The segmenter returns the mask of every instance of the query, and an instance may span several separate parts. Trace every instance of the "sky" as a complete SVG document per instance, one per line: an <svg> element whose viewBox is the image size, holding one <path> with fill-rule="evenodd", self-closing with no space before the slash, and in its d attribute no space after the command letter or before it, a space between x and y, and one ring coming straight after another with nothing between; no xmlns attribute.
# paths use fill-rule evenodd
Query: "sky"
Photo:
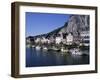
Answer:
<svg viewBox="0 0 100 80"><path fill-rule="evenodd" d="M53 30L63 26L65 23L66 22L69 20L70 15L68 14L61 14L47 13L38 13L30 12L26 12L25 17L26 15L26 37L30 36L34 36L47 33L53 31Z"/></svg>

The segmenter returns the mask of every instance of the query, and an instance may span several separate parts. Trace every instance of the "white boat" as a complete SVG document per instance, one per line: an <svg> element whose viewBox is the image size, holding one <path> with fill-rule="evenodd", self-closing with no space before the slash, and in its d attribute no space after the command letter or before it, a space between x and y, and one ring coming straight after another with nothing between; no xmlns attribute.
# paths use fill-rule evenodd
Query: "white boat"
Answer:
<svg viewBox="0 0 100 80"><path fill-rule="evenodd" d="M27 44L26 47L29 48L32 46L29 44Z"/></svg>
<svg viewBox="0 0 100 80"><path fill-rule="evenodd" d="M60 51L60 49L54 46L50 47L48 47L48 51Z"/></svg>
<svg viewBox="0 0 100 80"><path fill-rule="evenodd" d="M82 55L82 53L79 49L75 48L71 50L70 51L72 55Z"/></svg>
<svg viewBox="0 0 100 80"><path fill-rule="evenodd" d="M52 47L54 48L50 48L55 51L59 51L61 50L55 47Z"/></svg>
<svg viewBox="0 0 100 80"><path fill-rule="evenodd" d="M47 47L43 47L43 50L48 50L48 48Z"/></svg>
<svg viewBox="0 0 100 80"><path fill-rule="evenodd" d="M35 48L34 44L33 46L32 44L32 48Z"/></svg>
<svg viewBox="0 0 100 80"><path fill-rule="evenodd" d="M36 49L39 50L42 48L40 46L36 46Z"/></svg>
<svg viewBox="0 0 100 80"><path fill-rule="evenodd" d="M61 48L61 52L68 52L68 49Z"/></svg>

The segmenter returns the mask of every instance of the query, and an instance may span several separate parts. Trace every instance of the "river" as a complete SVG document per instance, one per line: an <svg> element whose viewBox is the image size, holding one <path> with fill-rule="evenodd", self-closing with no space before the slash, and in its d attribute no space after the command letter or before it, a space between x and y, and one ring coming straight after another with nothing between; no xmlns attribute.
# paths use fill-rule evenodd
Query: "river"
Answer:
<svg viewBox="0 0 100 80"><path fill-rule="evenodd" d="M56 66L61 65L59 66L64 65L76 65L89 64L89 55L71 55L67 53L59 52L55 51L51 51L37 50L34 48L26 48L26 67L32 67L47 66ZM87 53L89 53L89 51L84 51Z"/></svg>

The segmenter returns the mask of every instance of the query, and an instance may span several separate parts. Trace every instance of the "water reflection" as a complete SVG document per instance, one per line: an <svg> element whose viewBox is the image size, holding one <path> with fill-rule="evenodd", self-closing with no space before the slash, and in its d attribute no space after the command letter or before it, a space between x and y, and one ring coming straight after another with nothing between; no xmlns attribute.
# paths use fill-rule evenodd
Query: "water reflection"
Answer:
<svg viewBox="0 0 100 80"><path fill-rule="evenodd" d="M51 51L37 50L33 48L26 48L26 67L30 67L43 66L50 66L65 65L72 65L85 64L89 64L89 55L80 55L82 56L78 55L71 55L68 53L59 52L55 51ZM84 51L86 53L90 53L88 51Z"/></svg>

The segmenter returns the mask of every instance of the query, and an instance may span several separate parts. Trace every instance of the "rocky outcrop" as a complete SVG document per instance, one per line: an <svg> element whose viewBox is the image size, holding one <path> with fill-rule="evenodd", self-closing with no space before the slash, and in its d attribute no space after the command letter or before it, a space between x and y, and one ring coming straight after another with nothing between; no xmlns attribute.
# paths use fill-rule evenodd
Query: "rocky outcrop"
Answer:
<svg viewBox="0 0 100 80"><path fill-rule="evenodd" d="M49 33L48 34L50 38L50 34L52 36L62 33L73 33L74 36L78 36L79 35L81 31L89 31L89 16L87 15L74 15L70 16L70 17L69 21L64 24L65 25L61 27Z"/></svg>

